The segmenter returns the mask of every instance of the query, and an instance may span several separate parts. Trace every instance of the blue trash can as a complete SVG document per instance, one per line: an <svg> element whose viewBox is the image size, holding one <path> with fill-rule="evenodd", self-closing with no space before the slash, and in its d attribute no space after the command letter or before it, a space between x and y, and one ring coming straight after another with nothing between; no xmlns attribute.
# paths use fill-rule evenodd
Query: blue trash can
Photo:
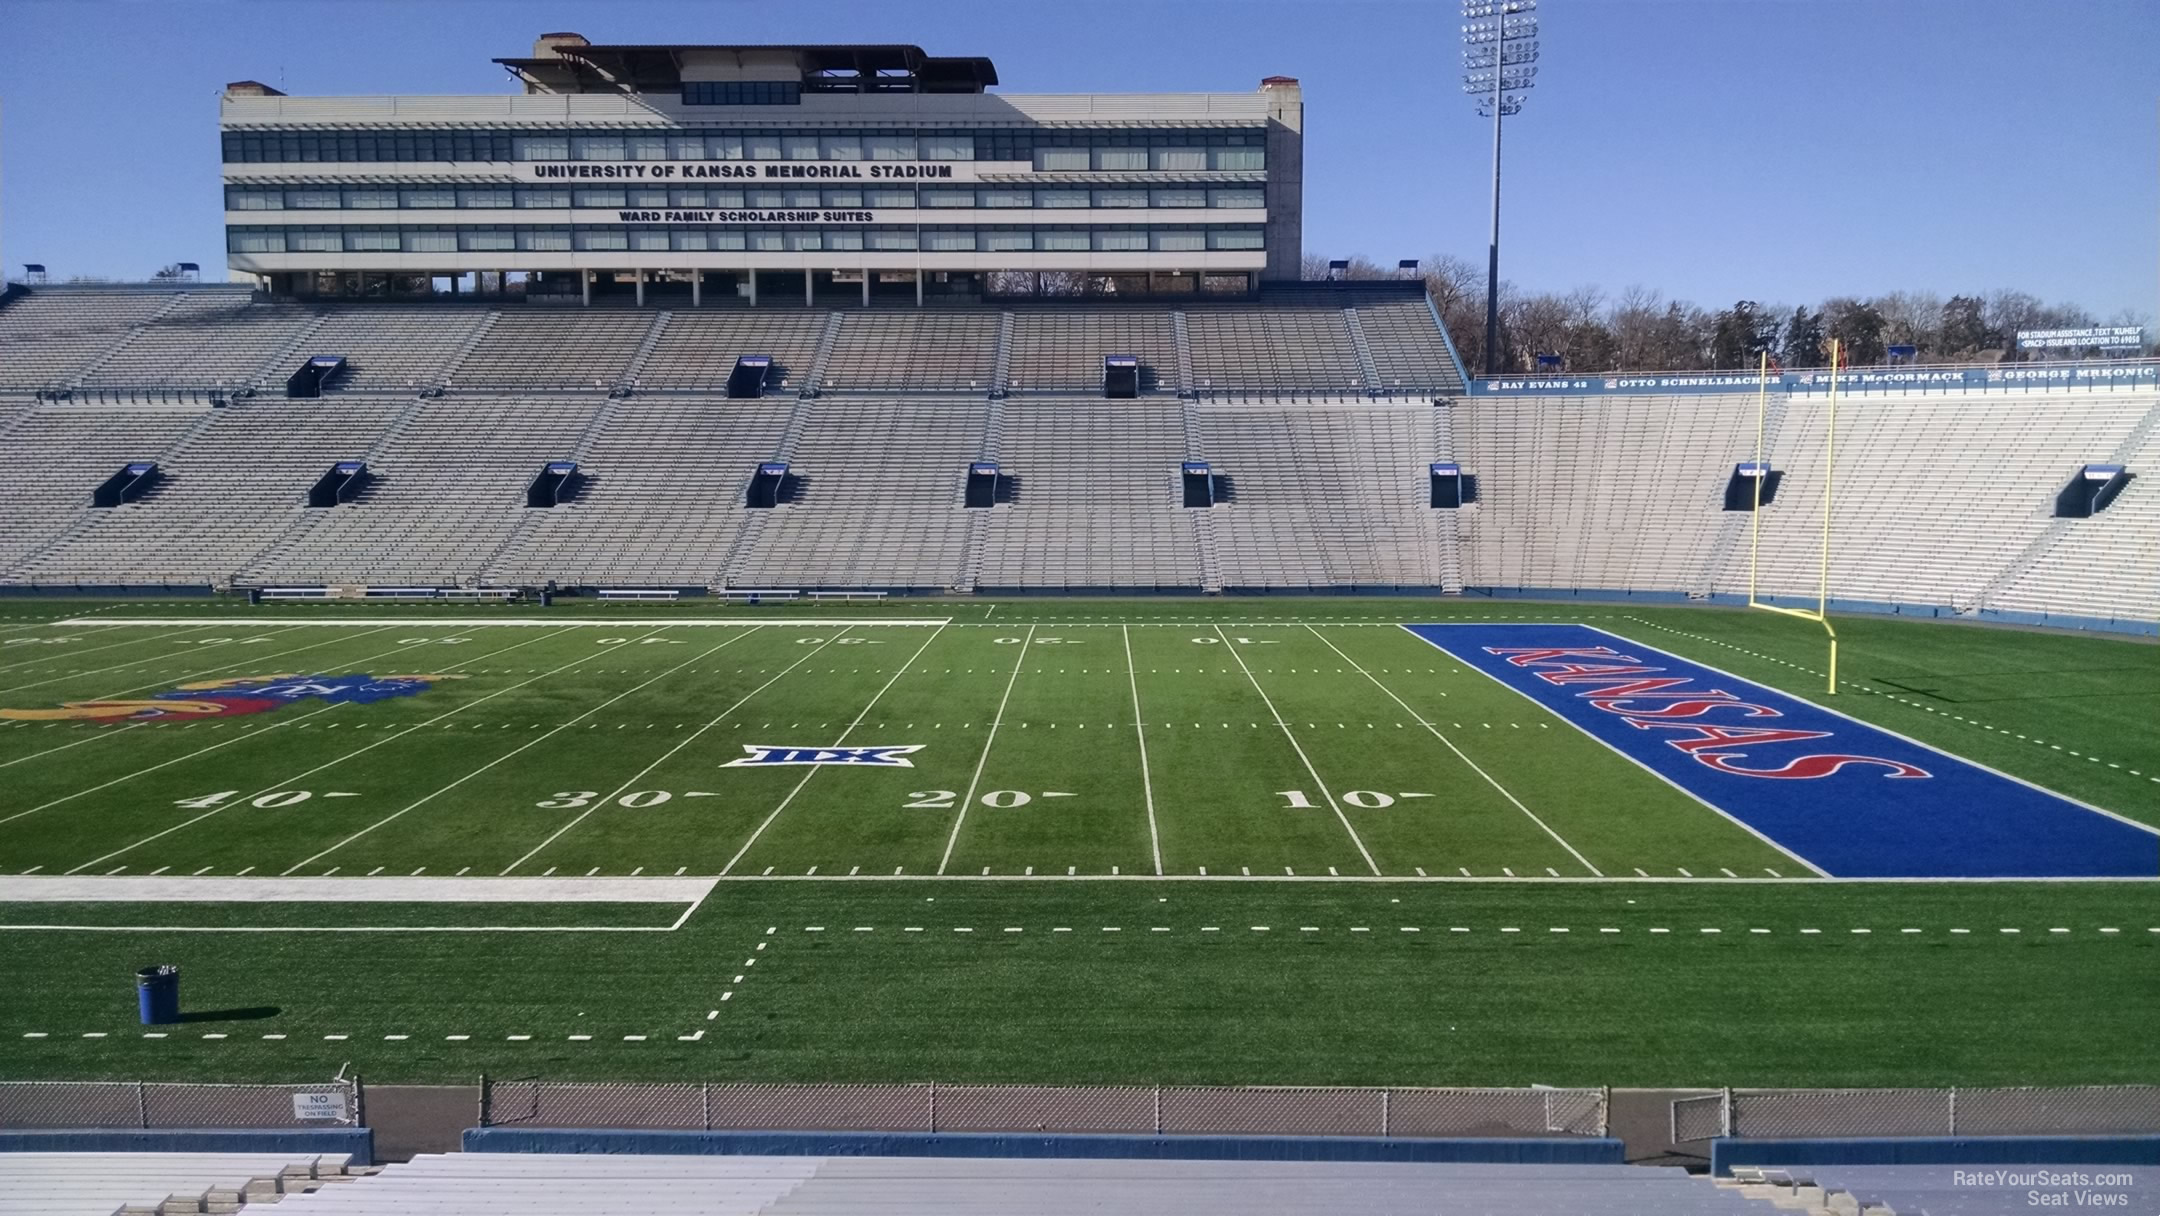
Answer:
<svg viewBox="0 0 2160 1216"><path fill-rule="evenodd" d="M137 972L138 1001L140 1022L145 1025L171 1024L180 1021L179 967L168 964L141 968Z"/></svg>

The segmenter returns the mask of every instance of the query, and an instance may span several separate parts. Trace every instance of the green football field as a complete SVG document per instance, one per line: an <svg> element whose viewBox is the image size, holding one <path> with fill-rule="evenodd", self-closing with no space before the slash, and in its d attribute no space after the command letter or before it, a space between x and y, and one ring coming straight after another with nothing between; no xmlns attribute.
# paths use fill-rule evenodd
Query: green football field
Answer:
<svg viewBox="0 0 2160 1216"><path fill-rule="evenodd" d="M1519 1084L1922 1084L2160 1080L2146 1037L2160 997L2160 883L1839 883L1399 627L1403 623L1576 620L1794 694L1822 699L1822 635L1804 622L1719 608L1347 599L914 601L814 606L439 607L15 601L0 611L0 876L718 879L641 901L576 902L540 892L438 903L265 901L236 883L201 901L0 903L0 1076L310 1078L346 1063L377 1080L503 1076ZM2142 823L2160 823L2160 647L2127 640L1878 618L1840 619L1842 711ZM147 1034L133 1022L132 968L179 962L191 1020ZM394 695L202 709L274 676L394 684ZM861 747L908 764L771 763Z"/></svg>

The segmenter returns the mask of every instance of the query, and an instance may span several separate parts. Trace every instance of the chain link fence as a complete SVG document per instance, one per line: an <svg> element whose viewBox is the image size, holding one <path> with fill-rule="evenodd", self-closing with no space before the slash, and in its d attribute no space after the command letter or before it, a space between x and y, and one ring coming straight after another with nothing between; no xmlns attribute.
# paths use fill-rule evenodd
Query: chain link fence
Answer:
<svg viewBox="0 0 2160 1216"><path fill-rule="evenodd" d="M357 1077L310 1084L197 1084L189 1083L0 1081L0 1128L75 1129L289 1128L364 1125L363 1093Z"/></svg>
<svg viewBox="0 0 2160 1216"><path fill-rule="evenodd" d="M1800 1090L1728 1090L1716 1095L1679 1099L1672 1104L1673 1140L1679 1144L1723 1135L1744 1138L1813 1138L1867 1136L2111 1135L2160 1132L2160 1086L2094 1086L2090 1087Z"/></svg>
<svg viewBox="0 0 2160 1216"><path fill-rule="evenodd" d="M1600 1089L1385 1089L1310 1087L1094 1087L899 1085L649 1085L483 1080L480 1115L484 1126L920 1132L1093 1133L1359 1136L1600 1136L1606 1132L1606 1093Z"/></svg>

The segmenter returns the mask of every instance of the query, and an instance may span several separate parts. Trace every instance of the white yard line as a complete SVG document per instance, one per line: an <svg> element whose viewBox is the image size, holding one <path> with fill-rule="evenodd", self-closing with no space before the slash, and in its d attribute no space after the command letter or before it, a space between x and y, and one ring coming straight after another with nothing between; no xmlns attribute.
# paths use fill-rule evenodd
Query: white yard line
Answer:
<svg viewBox="0 0 2160 1216"><path fill-rule="evenodd" d="M1263 701L1274 720L1294 749L1323 796L1327 801L1374 875L1379 875L1381 871L1330 790L1295 737L1288 724L1281 716L1221 626L1216 626L1215 631Z"/></svg>
<svg viewBox="0 0 2160 1216"><path fill-rule="evenodd" d="M506 875L535 856L602 807L610 804L626 790L713 728L766 689L805 662L827 650L829 644L808 649L801 657L733 703L669 750L619 785L603 799L599 799L500 872ZM845 635L850 627L844 627L833 637L834 642Z"/></svg>
<svg viewBox="0 0 2160 1216"><path fill-rule="evenodd" d="M138 721L125 723L117 730L99 729L84 737L71 742L35 752L0 763L0 768L8 767L98 740L141 728L145 723Z"/></svg>
<svg viewBox="0 0 2160 1216"><path fill-rule="evenodd" d="M245 730L216 744L210 744L180 756L135 771L0 818L0 825L47 810L73 800L238 743L244 742L296 723L303 723L317 716L342 708L341 704L333 703L297 716L284 718L257 729Z"/></svg>
<svg viewBox="0 0 2160 1216"><path fill-rule="evenodd" d="M0 673L50 662L62 658L71 659L120 647L164 640L200 630L204 625L145 638L133 638L86 648L48 651L36 658L28 659L0 666ZM119 626L101 626L100 632L109 631Z"/></svg>
<svg viewBox="0 0 2160 1216"><path fill-rule="evenodd" d="M478 698L395 733L390 734L336 758L262 788L250 796L204 812L171 827L145 837L105 855L80 864L65 872L72 874L116 857L221 813L234 806L245 806L253 797L289 787L291 783L344 762L354 757L382 746L509 692L596 657L605 652L597 652ZM531 638L445 667L444 671L451 671L533 643L560 636L562 631ZM276 727L272 726L243 737L253 737ZM161 764L141 771L146 772L166 766ZM181 757L165 764L175 763L191 757ZM336 709L339 705L331 705L325 709Z"/></svg>
<svg viewBox="0 0 2160 1216"><path fill-rule="evenodd" d="M1603 877L1602 871L1485 770L1470 758L1451 740L1433 724L1352 658L1316 630L1311 630L1319 640L1378 688L1444 745L1458 758L1512 805L1541 829L1595 876Z"/></svg>
<svg viewBox="0 0 2160 1216"><path fill-rule="evenodd" d="M762 624L851 627L920 626L945 626L950 618L900 618L868 619L767 615L727 618L698 617L666 618L647 616L609 618L573 616L527 618L463 617L386 618L371 615L346 618L331 618L295 623L284 628L359 627L379 624L383 627L423 627L457 629L508 627L545 627L549 628L596 627L623 630L652 626L661 628L725 626L732 627ZM57 626L125 625L148 626L200 625L260 628L276 627L259 618L174 619L170 618L76 618L50 623Z"/></svg>
<svg viewBox="0 0 2160 1216"><path fill-rule="evenodd" d="M953 853L969 808L973 801L1013 688L1022 669L1036 626L1030 625L1022 641L1018 658L1008 680L965 795L961 803L936 873L944 875Z"/></svg>
<svg viewBox="0 0 2160 1216"><path fill-rule="evenodd" d="M614 877L311 877L45 876L0 876L0 903L142 902L147 903L217 902L226 903L677 903L703 899L715 884L716 878Z"/></svg>
<svg viewBox="0 0 2160 1216"><path fill-rule="evenodd" d="M289 875L303 866L317 861L480 775L626 698L712 654L752 635L765 626L751 626L740 633L638 684L615 695L450 782L286 869L283 874Z"/></svg>
<svg viewBox="0 0 2160 1216"><path fill-rule="evenodd" d="M803 777L761 823L721 870L722 876L729 873L816 774L822 770L822 766L811 766ZM841 734L834 746L844 743L848 735L859 726L882 697L920 656L942 631L941 625L894 674Z"/></svg>
<svg viewBox="0 0 2160 1216"><path fill-rule="evenodd" d="M1131 649L1129 625L1120 625L1128 668L1128 676L1134 713L1134 724L1139 747L1143 781L1143 788L1155 874L1160 877L1164 871L1145 740L1144 721L1137 689L1136 670Z"/></svg>
<svg viewBox="0 0 2160 1216"><path fill-rule="evenodd" d="M133 686L88 699L102 700L114 698L145 689L195 681L201 677L231 670L236 667L259 666L265 661L345 641L349 638L327 638L322 641L285 651L251 652L235 662L189 672L171 680ZM8 688L1 695L13 696L26 690L102 672L139 667L158 660L146 658L113 665L90 672L83 672ZM300 627L295 626L271 630L266 636L280 636ZM241 648L236 643L234 651L219 646L213 653L234 653ZM393 627L385 625L367 632L378 633Z"/></svg>

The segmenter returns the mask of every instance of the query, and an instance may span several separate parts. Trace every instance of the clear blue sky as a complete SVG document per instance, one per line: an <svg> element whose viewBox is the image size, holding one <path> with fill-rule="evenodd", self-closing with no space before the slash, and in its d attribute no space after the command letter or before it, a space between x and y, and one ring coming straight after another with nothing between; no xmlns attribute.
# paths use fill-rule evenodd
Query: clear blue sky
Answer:
<svg viewBox="0 0 2160 1216"><path fill-rule="evenodd" d="M1545 0L1540 85L1509 129L1504 277L1532 289L1641 284L1712 307L1743 297L1790 303L1904 288L1948 293L2012 287L2108 313L2160 313L2160 9L2155 0ZM567 3L550 0L0 0L0 259L45 261L57 272L137 277L172 259L223 266L215 102L224 81L253 77L300 94L506 91L512 87L491 57L524 54L538 32L570 29L611 42L914 42L937 54L990 55L1010 92L1246 90L1271 73L1300 77L1307 94L1306 248L1383 260L1449 251L1481 262L1486 238L1489 132L1460 93L1455 0L941 0Z"/></svg>

